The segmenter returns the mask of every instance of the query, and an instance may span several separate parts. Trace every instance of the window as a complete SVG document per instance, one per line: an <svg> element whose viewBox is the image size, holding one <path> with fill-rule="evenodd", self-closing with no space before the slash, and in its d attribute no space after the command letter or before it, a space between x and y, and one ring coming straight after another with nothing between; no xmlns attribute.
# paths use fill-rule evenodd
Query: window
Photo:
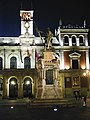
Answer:
<svg viewBox="0 0 90 120"><path fill-rule="evenodd" d="M75 46L76 44L76 37L74 35L72 38L72 45Z"/></svg>
<svg viewBox="0 0 90 120"><path fill-rule="evenodd" d="M88 81L87 76L83 76L85 77L80 77L81 83L81 87L83 88L88 87Z"/></svg>
<svg viewBox="0 0 90 120"><path fill-rule="evenodd" d="M71 77L65 77L65 88L71 88L72 86Z"/></svg>
<svg viewBox="0 0 90 120"><path fill-rule="evenodd" d="M17 61L16 57L11 57L10 62L10 67L11 69L16 68L17 68Z"/></svg>
<svg viewBox="0 0 90 120"><path fill-rule="evenodd" d="M67 36L65 36L64 39L64 45L67 46L69 45L69 40Z"/></svg>
<svg viewBox="0 0 90 120"><path fill-rule="evenodd" d="M78 76L74 76L76 77L73 77L72 83L73 87L76 86L80 86L80 81Z"/></svg>
<svg viewBox="0 0 90 120"><path fill-rule="evenodd" d="M73 58L72 63L72 69L78 69L78 59L76 59L74 60Z"/></svg>
<svg viewBox="0 0 90 120"><path fill-rule="evenodd" d="M71 69L80 69L80 56L82 55L76 52L75 52L69 55L70 59L70 63Z"/></svg>
<svg viewBox="0 0 90 120"><path fill-rule="evenodd" d="M3 61L1 57L0 58L0 71L3 67Z"/></svg>
<svg viewBox="0 0 90 120"><path fill-rule="evenodd" d="M29 57L25 57L24 60L24 68L31 68L30 59Z"/></svg>
<svg viewBox="0 0 90 120"><path fill-rule="evenodd" d="M84 41L82 36L80 36L79 39L80 46L84 45Z"/></svg>

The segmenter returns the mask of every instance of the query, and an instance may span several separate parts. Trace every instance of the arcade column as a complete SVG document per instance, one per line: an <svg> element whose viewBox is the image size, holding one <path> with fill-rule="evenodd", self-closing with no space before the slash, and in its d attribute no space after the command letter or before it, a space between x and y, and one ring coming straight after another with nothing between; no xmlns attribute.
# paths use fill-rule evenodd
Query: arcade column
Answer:
<svg viewBox="0 0 90 120"><path fill-rule="evenodd" d="M21 75L19 76L18 87L18 98L23 98L23 81Z"/></svg>
<svg viewBox="0 0 90 120"><path fill-rule="evenodd" d="M7 94L7 86L8 82L6 76L4 76L3 79L3 98L7 98L8 97Z"/></svg>

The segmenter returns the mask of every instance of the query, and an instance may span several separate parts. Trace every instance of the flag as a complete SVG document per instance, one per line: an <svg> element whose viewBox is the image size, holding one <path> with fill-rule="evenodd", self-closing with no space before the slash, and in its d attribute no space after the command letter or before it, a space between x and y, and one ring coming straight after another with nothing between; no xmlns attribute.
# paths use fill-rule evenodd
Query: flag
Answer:
<svg viewBox="0 0 90 120"><path fill-rule="evenodd" d="M35 50L35 54L36 62L38 59L38 54L37 50Z"/></svg>
<svg viewBox="0 0 90 120"><path fill-rule="evenodd" d="M20 48L20 55L21 61L23 64L22 56L22 52Z"/></svg>
<svg viewBox="0 0 90 120"><path fill-rule="evenodd" d="M30 55L31 55L28 49L27 50L27 54L30 59Z"/></svg>

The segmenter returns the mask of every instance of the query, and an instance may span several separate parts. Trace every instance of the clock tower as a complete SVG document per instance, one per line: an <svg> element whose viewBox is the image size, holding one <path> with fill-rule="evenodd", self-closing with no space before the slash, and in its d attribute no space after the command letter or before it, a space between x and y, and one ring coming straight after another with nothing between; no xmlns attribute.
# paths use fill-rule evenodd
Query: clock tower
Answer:
<svg viewBox="0 0 90 120"><path fill-rule="evenodd" d="M25 34L27 32L31 34L32 36L33 34L33 10L28 11L24 10L22 10L20 11L21 23L21 34Z"/></svg>

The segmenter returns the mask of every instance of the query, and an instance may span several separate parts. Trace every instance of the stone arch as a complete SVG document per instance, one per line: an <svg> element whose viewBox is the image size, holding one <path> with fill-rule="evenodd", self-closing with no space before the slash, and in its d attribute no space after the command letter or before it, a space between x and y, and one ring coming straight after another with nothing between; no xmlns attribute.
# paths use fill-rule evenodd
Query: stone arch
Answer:
<svg viewBox="0 0 90 120"><path fill-rule="evenodd" d="M77 36L76 35L72 35L71 37L72 41L72 45L75 46L76 46L76 42Z"/></svg>
<svg viewBox="0 0 90 120"><path fill-rule="evenodd" d="M68 36L67 34L63 36L63 38L64 40L64 37L68 37L69 39L69 34Z"/></svg>
<svg viewBox="0 0 90 120"><path fill-rule="evenodd" d="M84 40L84 35L81 35L81 34L77 37L83 37Z"/></svg>
<svg viewBox="0 0 90 120"><path fill-rule="evenodd" d="M11 76L8 80L8 85L9 89L8 93L9 91L9 96L10 98L14 98L18 97L18 81L17 77L13 76Z"/></svg>
<svg viewBox="0 0 90 120"><path fill-rule="evenodd" d="M19 62L18 55L16 54L10 54L8 58L9 63L8 61L8 66L10 69L10 60L12 57L16 57L17 61L17 67L18 69L19 64L18 60Z"/></svg>
<svg viewBox="0 0 90 120"><path fill-rule="evenodd" d="M24 56L24 68L31 68L31 61L30 57L26 56L25 58Z"/></svg>
<svg viewBox="0 0 90 120"><path fill-rule="evenodd" d="M29 57L27 54L29 54L27 52L23 54L22 52L22 57L23 65L22 65L24 69L24 59L27 57ZM31 64L31 55L30 57L30 64Z"/></svg>
<svg viewBox="0 0 90 120"><path fill-rule="evenodd" d="M71 39L73 37L77 38L77 36L73 34L72 36L71 34Z"/></svg>
<svg viewBox="0 0 90 120"><path fill-rule="evenodd" d="M64 45L67 46L69 45L69 36L68 35L64 35L63 39L64 41Z"/></svg>
<svg viewBox="0 0 90 120"><path fill-rule="evenodd" d="M28 76L25 76L23 79L23 96L26 97L32 98L34 94L34 85L32 77Z"/></svg>
<svg viewBox="0 0 90 120"><path fill-rule="evenodd" d="M10 69L17 68L17 58L14 56L10 58Z"/></svg>
<svg viewBox="0 0 90 120"><path fill-rule="evenodd" d="M83 35L79 35L79 43L81 45L79 46L84 45L84 36Z"/></svg>

